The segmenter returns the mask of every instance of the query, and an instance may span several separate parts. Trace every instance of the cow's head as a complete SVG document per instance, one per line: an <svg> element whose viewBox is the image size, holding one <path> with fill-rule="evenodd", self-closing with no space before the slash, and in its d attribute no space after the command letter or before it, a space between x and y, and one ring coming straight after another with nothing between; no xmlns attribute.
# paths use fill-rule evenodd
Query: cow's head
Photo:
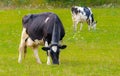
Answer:
<svg viewBox="0 0 120 76"><path fill-rule="evenodd" d="M59 59L60 49L64 49L68 46L64 45L52 44L48 47L42 47L43 50L48 52L48 49L50 51L50 55L52 59L53 64L59 64Z"/></svg>
<svg viewBox="0 0 120 76"><path fill-rule="evenodd" d="M95 29L96 29L96 27L97 21L93 21L95 22L92 22L92 28Z"/></svg>

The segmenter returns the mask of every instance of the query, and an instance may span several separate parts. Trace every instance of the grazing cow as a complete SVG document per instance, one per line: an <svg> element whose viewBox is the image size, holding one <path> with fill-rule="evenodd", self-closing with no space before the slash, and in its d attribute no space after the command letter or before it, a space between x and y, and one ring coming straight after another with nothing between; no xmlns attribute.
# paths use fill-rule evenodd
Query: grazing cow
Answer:
<svg viewBox="0 0 120 76"><path fill-rule="evenodd" d="M38 51L38 47L39 45L44 43L45 46L41 48L47 52L47 63L49 66L50 62L50 56L52 59L53 64L59 64L59 57L60 49L62 49L66 48L66 45L62 45L60 44L60 40L62 40L65 34L64 28L62 23L61 22L59 18L56 14L48 12L45 13L39 14L32 14L24 16L22 20L23 26L22 34L21 36L21 40L19 48L19 54L18 63L21 63L22 57L22 51L24 51L24 58L26 54L26 50L27 46L31 47L33 49L35 57L37 61L37 63L41 64L41 62L39 58Z"/></svg>
<svg viewBox="0 0 120 76"><path fill-rule="evenodd" d="M98 22L94 21L94 19L93 14L90 8L89 7L85 7L73 6L71 9L72 16L74 31L78 30L77 29L77 24L80 23L81 23L80 29L81 31L82 29L83 24L82 23L84 22L88 22L86 23L90 26L88 26L88 30L90 30L90 28L91 28L95 29L96 27L96 23Z"/></svg>

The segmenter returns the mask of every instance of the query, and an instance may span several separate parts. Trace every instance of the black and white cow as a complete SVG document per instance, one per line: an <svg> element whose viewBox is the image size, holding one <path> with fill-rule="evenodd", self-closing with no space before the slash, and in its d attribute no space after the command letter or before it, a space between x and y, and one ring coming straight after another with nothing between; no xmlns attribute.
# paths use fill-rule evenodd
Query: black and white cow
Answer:
<svg viewBox="0 0 120 76"><path fill-rule="evenodd" d="M22 59L22 51L24 51L24 58L26 54L26 49L28 46L32 48L34 52L35 57L37 61L37 63L41 64L41 62L39 58L38 51L38 47L39 45L44 43L45 47L43 47L41 48L47 52L47 63L49 66L50 62L50 56L52 59L53 64L59 64L59 59L60 49L62 49L66 48L66 45L61 45L60 42L63 38L65 34L64 28L62 23L61 22L59 18L56 14L48 12L45 13L39 14L32 14L24 16L22 20L23 26L22 34L21 36L21 40L19 48L19 54L18 63L21 63Z"/></svg>
<svg viewBox="0 0 120 76"><path fill-rule="evenodd" d="M94 19L93 14L91 10L92 9L88 7L84 7L74 6L71 8L72 17L74 30L75 32L77 29L78 22L79 23L81 23L80 29L81 31L82 29L83 23L82 25L83 22L87 22L88 26L88 30L90 30L90 28L91 28L95 29L96 27L96 23L98 22L94 21Z"/></svg>

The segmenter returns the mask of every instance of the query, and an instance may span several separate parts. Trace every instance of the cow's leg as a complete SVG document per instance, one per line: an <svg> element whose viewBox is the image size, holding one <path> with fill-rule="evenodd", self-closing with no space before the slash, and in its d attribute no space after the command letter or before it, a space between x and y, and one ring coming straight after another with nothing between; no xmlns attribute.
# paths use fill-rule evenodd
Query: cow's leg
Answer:
<svg viewBox="0 0 120 76"><path fill-rule="evenodd" d="M21 63L22 59L22 54L24 50L24 48L25 44L22 40L19 47L19 52L18 63Z"/></svg>
<svg viewBox="0 0 120 76"><path fill-rule="evenodd" d="M27 46L25 44L24 51L24 59L26 56L27 50Z"/></svg>
<svg viewBox="0 0 120 76"><path fill-rule="evenodd" d="M80 26L80 32L82 30L83 24L81 21Z"/></svg>
<svg viewBox="0 0 120 76"><path fill-rule="evenodd" d="M50 50L48 50L47 53L47 65L50 65L51 64L50 59ZM48 43L49 42L45 41L45 47L48 47Z"/></svg>
<svg viewBox="0 0 120 76"><path fill-rule="evenodd" d="M34 56L35 56L37 63L41 64L41 63L38 53L38 47L33 47Z"/></svg>
<svg viewBox="0 0 120 76"><path fill-rule="evenodd" d="M47 59L47 65L50 65L51 64L50 59L50 50L48 50L48 52L47 56L48 54Z"/></svg>
<svg viewBox="0 0 120 76"><path fill-rule="evenodd" d="M92 22L90 22L88 28L88 30L89 32L92 26Z"/></svg>
<svg viewBox="0 0 120 76"><path fill-rule="evenodd" d="M25 41L28 36L26 33L26 29L24 28L23 28L21 37L21 41L19 47L19 52L18 63L21 63L22 59L22 56L23 50L26 54L26 46ZM25 58L25 55L24 56Z"/></svg>
<svg viewBox="0 0 120 76"><path fill-rule="evenodd" d="M90 31L91 25L88 25L88 31Z"/></svg>
<svg viewBox="0 0 120 76"><path fill-rule="evenodd" d="M73 21L73 30L75 33L75 21Z"/></svg>
<svg viewBox="0 0 120 76"><path fill-rule="evenodd" d="M88 31L90 31L91 26L91 22L88 18L87 22L88 26Z"/></svg>
<svg viewBox="0 0 120 76"><path fill-rule="evenodd" d="M73 21L73 25L74 31L75 33L77 31L77 27L78 21Z"/></svg>
<svg viewBox="0 0 120 76"><path fill-rule="evenodd" d="M72 14L73 27L74 32L78 31L77 30L77 25L79 22L76 17L76 15Z"/></svg>

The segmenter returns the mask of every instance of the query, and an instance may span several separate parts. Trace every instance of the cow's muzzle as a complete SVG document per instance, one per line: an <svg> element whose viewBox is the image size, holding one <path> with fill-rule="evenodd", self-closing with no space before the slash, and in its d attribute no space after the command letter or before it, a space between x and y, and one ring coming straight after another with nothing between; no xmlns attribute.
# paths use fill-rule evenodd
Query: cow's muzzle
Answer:
<svg viewBox="0 0 120 76"><path fill-rule="evenodd" d="M56 64L57 65L58 64L59 66L59 62L60 61L56 60L52 62L54 63L52 64Z"/></svg>

